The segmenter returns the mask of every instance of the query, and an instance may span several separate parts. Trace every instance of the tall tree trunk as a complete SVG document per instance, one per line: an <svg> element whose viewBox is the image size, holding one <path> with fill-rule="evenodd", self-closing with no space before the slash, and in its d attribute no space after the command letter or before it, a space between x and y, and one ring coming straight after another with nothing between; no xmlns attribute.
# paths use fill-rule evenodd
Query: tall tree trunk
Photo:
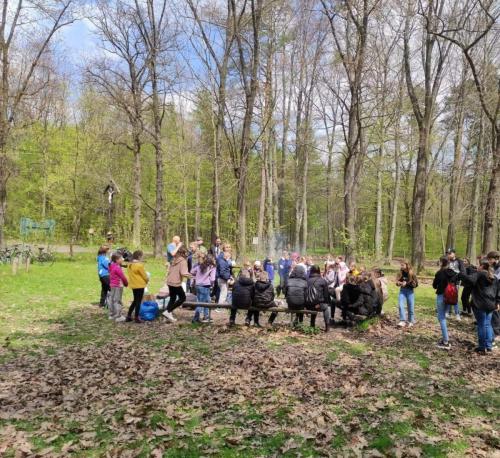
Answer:
<svg viewBox="0 0 500 458"><path fill-rule="evenodd" d="M462 145L463 135L464 113L464 98L466 73L464 64L464 69L462 72L462 79L456 100L455 117L454 155L450 184L450 192L448 218L448 224L446 244L448 248L455 246L456 221L457 217L456 212L460 188L459 184L462 164Z"/></svg>
<svg viewBox="0 0 500 458"><path fill-rule="evenodd" d="M395 117L395 128L394 151L395 174L394 177L394 188L392 198L390 222L390 229L388 242L387 257L389 262L391 262L393 258L393 254L397 223L398 206L400 191L401 176L400 153L400 122L399 109Z"/></svg>
<svg viewBox="0 0 500 458"><path fill-rule="evenodd" d="M474 172L473 186L471 200L467 239L467 256L473 263L477 257L476 253L478 229L479 202L481 191L481 173L484 162L484 151L483 153L484 143L483 120L481 116L479 134L478 136Z"/></svg>
<svg viewBox="0 0 500 458"><path fill-rule="evenodd" d="M213 123L214 129L213 167L212 194L212 210L211 233L211 238L213 244L216 238L220 236L220 196L219 173L219 161L222 139L221 141L222 129L223 129L219 119L220 113L220 106L218 112L218 120L216 124ZM223 117L223 110L222 115Z"/></svg>
<svg viewBox="0 0 500 458"><path fill-rule="evenodd" d="M383 146L383 140L378 149L377 162L377 167L376 180L377 184L376 193L376 207L375 230L375 259L380 260L382 256L382 219L383 215L382 202L382 174Z"/></svg>
<svg viewBox="0 0 500 458"><path fill-rule="evenodd" d="M493 122L491 127L492 135L492 149L493 155L492 159L493 163L492 171L489 183L485 209L483 235L482 252L486 254L494 249L495 239L494 231L495 227L495 218L497 214L497 202L499 194L500 182L500 130Z"/></svg>
<svg viewBox="0 0 500 458"><path fill-rule="evenodd" d="M194 233L195 237L201 236L200 230L201 194L201 155L197 155L196 160L195 185L195 210L194 229Z"/></svg>
<svg viewBox="0 0 500 458"><path fill-rule="evenodd" d="M132 243L134 248L137 248L141 246L141 212L142 208L141 193L141 177L142 173L141 166L141 141L138 134L134 136L134 151L133 149L134 160L133 177L134 183L133 187L134 191L133 202L133 214Z"/></svg>
<svg viewBox="0 0 500 458"><path fill-rule="evenodd" d="M257 248L260 255L264 247L264 225L266 201L266 168L266 157L262 157L260 169L261 173L260 194L259 200L258 223L257 231L258 243Z"/></svg>

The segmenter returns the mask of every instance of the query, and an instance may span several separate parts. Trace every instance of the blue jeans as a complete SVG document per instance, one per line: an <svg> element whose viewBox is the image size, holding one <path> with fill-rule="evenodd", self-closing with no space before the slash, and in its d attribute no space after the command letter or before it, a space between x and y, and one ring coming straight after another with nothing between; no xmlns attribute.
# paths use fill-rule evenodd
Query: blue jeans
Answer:
<svg viewBox="0 0 500 458"><path fill-rule="evenodd" d="M473 310L477 323L478 347L482 350L488 349L492 350L493 336L493 329L491 323L493 312L488 312L480 310L475 307L474 306Z"/></svg>
<svg viewBox="0 0 500 458"><path fill-rule="evenodd" d="M210 303L210 286L200 286L196 285L197 302L206 303ZM204 318L207 319L209 318L209 309L206 307L197 306L195 310L195 314L193 320L197 322L200 318L200 315L203 311Z"/></svg>
<svg viewBox="0 0 500 458"><path fill-rule="evenodd" d="M400 321L406 321L406 314L405 305L407 305L408 311L408 321L414 324L414 303L415 299L414 292L413 288L401 288L399 295L399 315Z"/></svg>
<svg viewBox="0 0 500 458"><path fill-rule="evenodd" d="M449 312L450 305L444 303L444 295L436 295L436 300L437 316L441 329L443 342L448 343L449 339L447 328L446 314Z"/></svg>

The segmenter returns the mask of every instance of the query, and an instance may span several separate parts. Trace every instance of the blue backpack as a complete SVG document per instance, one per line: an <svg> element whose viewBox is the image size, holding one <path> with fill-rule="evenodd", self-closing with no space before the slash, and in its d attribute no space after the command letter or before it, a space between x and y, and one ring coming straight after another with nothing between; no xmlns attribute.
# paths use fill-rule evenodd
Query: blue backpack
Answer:
<svg viewBox="0 0 500 458"><path fill-rule="evenodd" d="M142 320L147 321L152 321L157 317L159 312L159 308L157 303L153 301L146 301L141 304L139 316Z"/></svg>

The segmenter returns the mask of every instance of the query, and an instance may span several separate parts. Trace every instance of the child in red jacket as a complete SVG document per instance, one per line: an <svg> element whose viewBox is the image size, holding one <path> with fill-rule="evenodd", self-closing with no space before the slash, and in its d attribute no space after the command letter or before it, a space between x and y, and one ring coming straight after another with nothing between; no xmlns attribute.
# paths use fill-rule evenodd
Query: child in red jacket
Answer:
<svg viewBox="0 0 500 458"><path fill-rule="evenodd" d="M111 262L109 268L111 293L110 291L109 319L119 322L125 321L125 317L121 316L123 287L128 286L128 281L122 270L121 266L123 259L121 255L115 252L111 257Z"/></svg>

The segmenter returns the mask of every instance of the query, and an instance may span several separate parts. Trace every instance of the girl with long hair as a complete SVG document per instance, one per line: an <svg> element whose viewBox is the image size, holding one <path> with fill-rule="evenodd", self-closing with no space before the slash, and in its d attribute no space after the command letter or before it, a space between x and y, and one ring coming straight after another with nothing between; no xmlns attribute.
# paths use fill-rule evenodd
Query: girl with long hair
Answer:
<svg viewBox="0 0 500 458"><path fill-rule="evenodd" d="M401 267L396 279L396 285L400 287L398 303L399 307L399 321L398 326L403 327L407 326L412 327L415 322L414 306L415 302L415 296L414 291L418 284L418 279L411 264L407 261L401 262ZM408 312L408 317L406 313L406 307Z"/></svg>
<svg viewBox="0 0 500 458"><path fill-rule="evenodd" d="M216 265L214 257L210 254L206 254L201 252L198 255L198 263L190 270L194 280L197 298L197 302L202 303L210 303L210 292L212 287L214 286L216 273ZM193 323L200 322L210 322L210 316L208 307L203 307L199 306L196 307L194 316L192 320ZM203 318L201 321L200 316L203 312Z"/></svg>

